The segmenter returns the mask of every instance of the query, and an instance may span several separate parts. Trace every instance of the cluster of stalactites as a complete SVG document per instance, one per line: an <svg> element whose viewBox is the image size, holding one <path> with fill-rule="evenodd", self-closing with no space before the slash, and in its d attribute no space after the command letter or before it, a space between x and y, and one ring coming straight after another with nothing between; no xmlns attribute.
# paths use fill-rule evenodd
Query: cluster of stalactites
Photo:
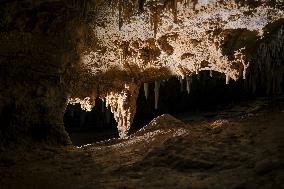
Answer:
<svg viewBox="0 0 284 189"><path fill-rule="evenodd" d="M130 84L125 84L125 86L123 90L115 92L111 92L106 95L105 99L106 103L106 107L110 106L111 111L114 115L114 117L117 123L117 127L119 134L120 137L123 138L127 137L128 131L133 121L134 116L136 111L136 100L138 95L139 89L137 85L133 83L128 83Z"/></svg>
<svg viewBox="0 0 284 189"><path fill-rule="evenodd" d="M158 27L159 22L161 21L160 17L161 11L165 8L167 8L172 11L173 16L175 21L177 18L177 8L178 0L170 0L162 2L163 1L157 1L153 0L153 1L142 0L132 1L131 4L131 9L129 9L130 5L129 2L122 0L118 0L113 4L117 6L118 12L118 18L119 30L120 30L123 24L125 17L124 11L130 13L128 12L132 11L140 13L144 12L146 4L147 8L152 12L148 14L151 16L149 21L154 31L154 35L156 35ZM191 0L184 0L182 3L188 8L194 9L196 3Z"/></svg>
<svg viewBox="0 0 284 189"><path fill-rule="evenodd" d="M266 42L260 44L257 54L255 65L253 66L247 81L247 85L253 94L255 92L258 85L265 87L267 94L276 93L281 91L281 84L283 79L284 71L283 60L284 62L284 28L283 24L276 33L271 35L271 38L268 43Z"/></svg>
<svg viewBox="0 0 284 189"><path fill-rule="evenodd" d="M117 123L117 127L119 134L120 137L123 138L127 137L128 131L133 121L134 116L136 112L136 101L139 91L139 87L140 86L135 83L126 83L123 89L119 90L112 91L108 93L103 97L99 97L102 99L103 103L102 108L102 112L106 112L106 117L107 123L110 123L111 117L111 111L114 115L114 118ZM79 104L81 105L81 109L87 111L91 111L95 103L90 101L90 97L87 97L82 100L79 98L69 98L67 104Z"/></svg>
<svg viewBox="0 0 284 189"><path fill-rule="evenodd" d="M180 84L180 92L183 92L185 88L187 93L190 94L191 90L192 83L193 81L191 76L187 76L183 77L184 76L178 76L177 79L179 80ZM155 100L155 104L154 104L155 109L158 109L159 94L160 86L161 81L155 81L154 86ZM146 101L149 97L149 83L144 83L144 95L146 99ZM225 74L225 83L228 85L230 81L231 78L230 77L228 74ZM211 70L209 70L210 77L213 77L213 71ZM197 74L198 80L199 78L199 74ZM184 83L185 81L185 85L186 87L184 87Z"/></svg>
<svg viewBox="0 0 284 189"><path fill-rule="evenodd" d="M158 105L159 99L160 89L161 81L157 81L159 80L155 81L154 89L155 97L155 103L154 105L155 109L158 109ZM192 77L188 76L185 77L186 86L186 90L188 94L190 94L192 82ZM144 93L146 100L148 99L149 95L149 83L144 83ZM181 76L179 78L178 76L178 80L180 81L181 92L183 92L184 86L184 80ZM165 81L164 79L163 82Z"/></svg>
<svg viewBox="0 0 284 189"><path fill-rule="evenodd" d="M185 77L185 78L181 76L179 76L178 79L180 83L180 91L183 92L184 90L184 81L185 79L186 89L187 93L190 94L192 82L192 77L188 76Z"/></svg>
<svg viewBox="0 0 284 189"><path fill-rule="evenodd" d="M82 110L89 111L91 111L94 105L94 103L91 103L90 98L91 97L87 97L83 99L77 98L69 98L67 102L67 104L73 104L71 105L80 104Z"/></svg>
<svg viewBox="0 0 284 189"><path fill-rule="evenodd" d="M112 117L110 108L111 107L107 106L106 105L104 98L100 99L102 100L101 112L104 113L107 125L108 124L110 124L111 120L111 115Z"/></svg>
<svg viewBox="0 0 284 189"><path fill-rule="evenodd" d="M155 109L158 109L159 93L160 87L160 81L155 81L155 86L154 90L155 96ZM148 83L144 83L144 94L147 101L149 94L149 85Z"/></svg>

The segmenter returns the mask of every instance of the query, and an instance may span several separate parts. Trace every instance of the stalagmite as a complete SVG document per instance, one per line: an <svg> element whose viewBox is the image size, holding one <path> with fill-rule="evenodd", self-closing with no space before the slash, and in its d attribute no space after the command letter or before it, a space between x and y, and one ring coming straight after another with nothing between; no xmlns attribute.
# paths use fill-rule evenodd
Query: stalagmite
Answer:
<svg viewBox="0 0 284 189"><path fill-rule="evenodd" d="M226 75L226 83L228 86L230 79L230 77L227 73Z"/></svg>
<svg viewBox="0 0 284 189"><path fill-rule="evenodd" d="M192 80L191 77L187 76L186 79L186 89L189 95L189 92L190 94Z"/></svg>
<svg viewBox="0 0 284 189"><path fill-rule="evenodd" d="M107 94L106 98L105 96L107 107L108 105L111 107L111 111L114 115L114 117L118 125L117 126L120 138L126 138L134 117L136 110L136 101L139 91L139 87L140 86L135 83L128 83L126 84L125 84L124 88L119 91L113 91Z"/></svg>
<svg viewBox="0 0 284 189"><path fill-rule="evenodd" d="M144 93L146 100L148 99L149 91L149 84L148 83L144 83Z"/></svg>
<svg viewBox="0 0 284 189"><path fill-rule="evenodd" d="M158 109L158 105L159 95L160 81L155 81L155 90L154 88L155 96L155 109Z"/></svg>

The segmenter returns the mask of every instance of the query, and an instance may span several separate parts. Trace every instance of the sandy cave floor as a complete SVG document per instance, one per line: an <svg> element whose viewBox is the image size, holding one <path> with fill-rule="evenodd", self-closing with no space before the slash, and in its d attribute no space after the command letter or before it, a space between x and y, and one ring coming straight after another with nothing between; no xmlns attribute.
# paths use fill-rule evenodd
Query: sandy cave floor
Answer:
<svg viewBox="0 0 284 189"><path fill-rule="evenodd" d="M26 188L35 189L67 188L71 189L114 188L191 188L195 189L216 188L232 188L236 189L247 188L284 188L284 96L280 96L272 100L264 98L253 101L236 104L221 111L212 113L201 113L197 115L181 114L175 117L168 115L163 115L155 119L145 127L127 139L121 140L115 139L104 141L80 148L73 146L64 147L36 146L31 147L27 150L18 150L0 155L0 189Z"/></svg>

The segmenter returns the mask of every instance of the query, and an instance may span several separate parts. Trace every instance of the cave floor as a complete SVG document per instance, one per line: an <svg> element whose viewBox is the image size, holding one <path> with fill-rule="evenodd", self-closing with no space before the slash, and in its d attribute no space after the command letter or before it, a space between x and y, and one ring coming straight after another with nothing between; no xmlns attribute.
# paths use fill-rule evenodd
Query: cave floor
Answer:
<svg viewBox="0 0 284 189"><path fill-rule="evenodd" d="M164 115L155 119L145 127L126 139L113 139L78 148L74 146L62 147L39 146L35 145L26 150L14 150L1 155L0 172L0 189L27 188L41 189L78 188L86 189L97 188L192 188L196 189L207 188L284 188L284 96L272 99L261 99L236 105L214 114L208 113L198 116L185 114L176 115L177 119L169 115Z"/></svg>

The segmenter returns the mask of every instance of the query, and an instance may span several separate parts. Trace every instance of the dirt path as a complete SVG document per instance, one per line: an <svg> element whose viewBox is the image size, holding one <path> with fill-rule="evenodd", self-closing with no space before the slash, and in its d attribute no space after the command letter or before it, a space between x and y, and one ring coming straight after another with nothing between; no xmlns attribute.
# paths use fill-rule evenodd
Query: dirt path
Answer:
<svg viewBox="0 0 284 189"><path fill-rule="evenodd" d="M143 129L139 131L128 139L122 140L115 139L79 148L72 146L62 148L50 147L31 147L29 152L17 150L0 155L0 189L42 188L49 188L129 188L220 188L284 188L284 102L283 97L273 101L265 99L236 105L227 110L218 112L206 120L206 114L198 121L186 114L178 116L184 123L169 115L164 115L155 119Z"/></svg>

